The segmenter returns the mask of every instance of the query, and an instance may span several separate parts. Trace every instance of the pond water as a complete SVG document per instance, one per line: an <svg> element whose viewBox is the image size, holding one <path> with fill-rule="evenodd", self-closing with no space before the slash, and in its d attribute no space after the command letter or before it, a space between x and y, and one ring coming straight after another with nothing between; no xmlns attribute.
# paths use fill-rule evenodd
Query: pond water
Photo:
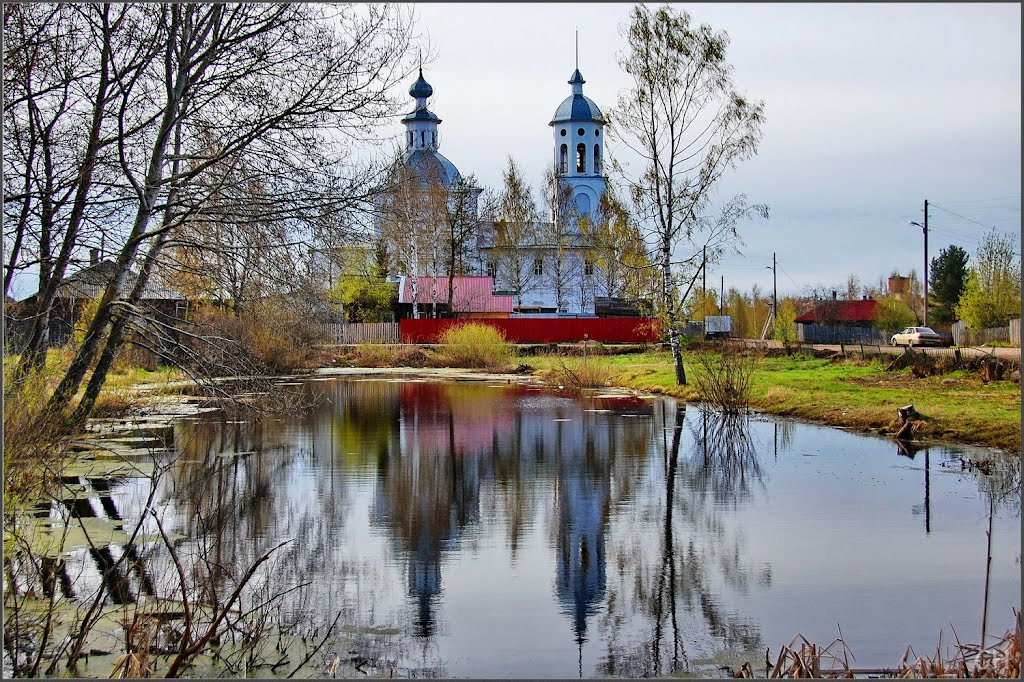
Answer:
<svg viewBox="0 0 1024 682"><path fill-rule="evenodd" d="M826 645L841 632L859 667L895 666L908 643L920 654L934 655L937 642L980 640L990 502L994 511L988 632L1002 635L1021 601L1019 461L992 451L936 444L903 450L892 440L763 416L728 420L670 399L559 393L514 383L317 379L298 387L319 403L307 416L246 418L213 413L180 421L173 428L174 461L155 497L167 530L185 536L182 553L206 543L227 585L257 554L287 539L270 564L273 589L307 586L283 597L281 615L324 631L336 619L374 651L375 673L491 677L641 676L686 671L715 672L717 663L747 660L763 672L766 647L774 658L797 634ZM127 519L145 502L146 482L127 479L115 485L110 500ZM966 458L989 459L990 476L962 468ZM143 587L133 578L126 596Z"/></svg>

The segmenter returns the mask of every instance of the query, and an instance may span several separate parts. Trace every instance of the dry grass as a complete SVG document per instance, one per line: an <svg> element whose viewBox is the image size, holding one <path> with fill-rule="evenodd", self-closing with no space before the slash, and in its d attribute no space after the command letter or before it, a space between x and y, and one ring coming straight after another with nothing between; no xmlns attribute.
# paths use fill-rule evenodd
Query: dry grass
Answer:
<svg viewBox="0 0 1024 682"><path fill-rule="evenodd" d="M787 646L783 646L774 664L766 658L766 676L770 679L789 678L812 679L831 679L870 675L901 679L914 678L976 678L1021 679L1021 619L1019 610L1014 607L1015 628L1007 631L1000 640L984 648L978 645L960 643L959 638L951 655L943 658L941 633L934 657L918 656L909 645L897 665L891 669L859 669L850 665L854 657L844 641L840 629L840 636L826 647L810 642L800 634ZM753 678L751 663L747 662L730 674L734 678Z"/></svg>
<svg viewBox="0 0 1024 682"><path fill-rule="evenodd" d="M43 497L47 489L57 481L64 464L70 459L70 432L66 427L66 413L47 410L47 404L52 391L52 385L59 376L59 366L48 362L46 367L32 372L16 385L5 382L3 420L4 466L4 502L5 510L18 508L19 504ZM5 363L5 374L9 371Z"/></svg>
<svg viewBox="0 0 1024 682"><path fill-rule="evenodd" d="M484 324L469 323L452 327L445 331L441 339L442 346L435 353L433 362L436 366L484 369L495 371L507 371L514 367L514 351L501 332L495 328Z"/></svg>
<svg viewBox="0 0 1024 682"><path fill-rule="evenodd" d="M420 347L379 343L366 343L357 345L345 358L354 365L360 367L423 367L427 365L430 359L427 353Z"/></svg>
<svg viewBox="0 0 1024 682"><path fill-rule="evenodd" d="M139 395L124 389L115 389L111 390L104 390L96 400L91 416L98 418L113 418L125 416L137 411L141 406L141 399Z"/></svg>
<svg viewBox="0 0 1024 682"><path fill-rule="evenodd" d="M613 384L617 375L605 365L591 362L586 359L579 360L559 358L554 366L544 373L544 379L547 383L575 388L599 388L608 386Z"/></svg>

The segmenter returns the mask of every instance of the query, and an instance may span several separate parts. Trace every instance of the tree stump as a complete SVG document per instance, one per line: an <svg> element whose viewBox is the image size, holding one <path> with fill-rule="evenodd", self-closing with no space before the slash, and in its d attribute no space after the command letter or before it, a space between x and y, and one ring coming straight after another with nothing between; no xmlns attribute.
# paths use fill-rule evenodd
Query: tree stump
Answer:
<svg viewBox="0 0 1024 682"><path fill-rule="evenodd" d="M913 404L902 407L896 409L901 420L901 426L896 435L897 440L908 440L912 435L913 420L921 418L921 416L916 410Z"/></svg>

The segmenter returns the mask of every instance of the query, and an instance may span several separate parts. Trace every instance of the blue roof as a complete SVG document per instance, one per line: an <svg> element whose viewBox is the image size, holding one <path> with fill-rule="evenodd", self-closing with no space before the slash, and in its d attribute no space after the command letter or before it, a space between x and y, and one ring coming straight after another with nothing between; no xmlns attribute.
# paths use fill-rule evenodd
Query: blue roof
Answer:
<svg viewBox="0 0 1024 682"><path fill-rule="evenodd" d="M581 94L574 94L565 99L556 110L549 125L562 122L595 122L603 124L605 120L601 111L597 104L587 97Z"/></svg>
<svg viewBox="0 0 1024 682"><path fill-rule="evenodd" d="M439 124L442 120L433 113L426 109L417 109L404 116L400 121L404 123L411 121L432 121Z"/></svg>
<svg viewBox="0 0 1024 682"><path fill-rule="evenodd" d="M451 185L462 180L462 176L454 165L439 152L428 150L407 150L403 156L403 162L423 180L431 179L432 180L439 179L446 185Z"/></svg>

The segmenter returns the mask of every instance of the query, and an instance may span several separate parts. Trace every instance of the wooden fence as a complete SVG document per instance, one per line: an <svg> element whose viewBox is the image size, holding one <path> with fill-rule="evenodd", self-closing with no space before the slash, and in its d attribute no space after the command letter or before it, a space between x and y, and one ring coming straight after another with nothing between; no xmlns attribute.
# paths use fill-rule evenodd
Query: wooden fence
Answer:
<svg viewBox="0 0 1024 682"><path fill-rule="evenodd" d="M319 325L321 337L325 343L334 344L383 343L400 343L399 323L326 323Z"/></svg>
<svg viewBox="0 0 1024 682"><path fill-rule="evenodd" d="M889 342L891 335L881 330L870 327L820 325L800 323L797 327L797 337L800 342L824 344L859 343L883 345Z"/></svg>
<svg viewBox="0 0 1024 682"><path fill-rule="evenodd" d="M1008 326L989 328L979 330L969 329L963 321L958 321L951 326L955 344L959 346L977 346L995 342L1002 342L1020 346L1021 328L1021 318L1009 320Z"/></svg>

